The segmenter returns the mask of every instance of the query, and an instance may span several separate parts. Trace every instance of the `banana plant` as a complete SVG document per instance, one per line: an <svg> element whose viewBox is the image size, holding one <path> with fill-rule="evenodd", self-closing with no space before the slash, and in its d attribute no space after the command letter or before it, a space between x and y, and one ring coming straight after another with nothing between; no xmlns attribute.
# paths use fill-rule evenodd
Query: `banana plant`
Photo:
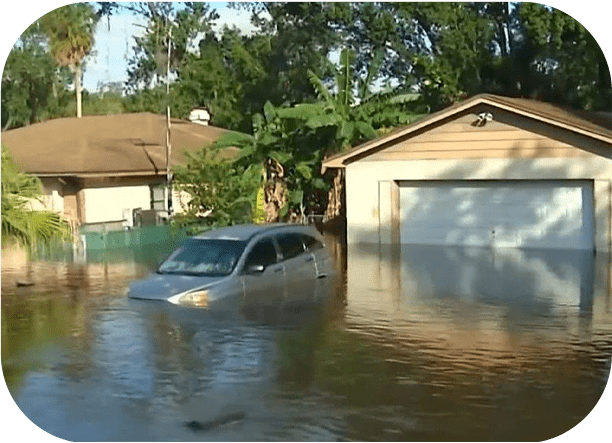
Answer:
<svg viewBox="0 0 612 443"><path fill-rule="evenodd" d="M290 218L303 220L307 212L321 214L325 211L329 199L340 194L341 180L322 177L319 173L322 161L326 156L377 136L377 130L385 124L406 123L416 116L403 110L403 104L414 98L406 95L402 97L389 91L375 92L372 87L380 68L380 56L374 59L364 80L356 83L354 67L355 54L351 49L344 49L340 56L340 62L335 75L335 93L331 91L313 72L309 72L309 78L318 98L317 103L304 103L293 106L275 106L268 102L263 108L263 113L254 115L252 123L252 135L229 132L215 143L217 149L233 147L240 151L232 160L233 170L243 173L254 167L263 172L261 179L249 196L252 200L252 209L256 206L257 190L263 187L265 218L267 222ZM209 173L216 167L207 162L192 165L197 170L208 167ZM218 177L231 182L229 169ZM220 182L214 182L204 193L221 186ZM207 183L202 175L187 180L198 180L202 183ZM336 201L334 207L339 207Z"/></svg>

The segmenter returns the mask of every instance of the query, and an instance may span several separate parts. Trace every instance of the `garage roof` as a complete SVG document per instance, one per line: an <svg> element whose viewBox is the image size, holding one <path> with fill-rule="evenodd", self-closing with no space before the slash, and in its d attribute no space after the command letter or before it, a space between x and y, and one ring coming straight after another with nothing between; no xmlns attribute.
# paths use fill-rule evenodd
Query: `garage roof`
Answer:
<svg viewBox="0 0 612 443"><path fill-rule="evenodd" d="M530 118L534 120L564 129L608 143L612 146L612 115L608 113L596 113L576 110L553 104L541 102L529 99L504 97L488 94L480 94L461 102L457 103L430 115L408 126L399 128L380 138L375 139L355 147L346 152L334 155L325 160L322 167L323 172L328 168L344 168L347 164L360 159L375 152L401 138L405 138L435 126L479 105L486 105Z"/></svg>
<svg viewBox="0 0 612 443"><path fill-rule="evenodd" d="M100 116L85 116L81 118L59 118L1 133L1 140L9 149L16 163L27 172L42 176L73 175L77 176L100 175L134 175L165 174L166 162L165 154L166 116L149 113L135 113ZM228 131L224 129L198 124L178 119L171 119L171 164L184 163L186 159L185 152L196 150L215 141Z"/></svg>

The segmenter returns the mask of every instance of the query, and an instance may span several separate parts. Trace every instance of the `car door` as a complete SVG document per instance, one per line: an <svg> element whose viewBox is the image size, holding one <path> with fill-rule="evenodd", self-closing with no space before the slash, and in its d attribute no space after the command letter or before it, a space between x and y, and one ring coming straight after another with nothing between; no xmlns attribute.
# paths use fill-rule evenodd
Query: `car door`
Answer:
<svg viewBox="0 0 612 443"><path fill-rule="evenodd" d="M242 282L244 294L244 301L245 305L252 306L262 305L267 306L278 304L282 299L283 294L284 274L284 265L278 262L278 254L275 246L271 238L267 237L259 240L256 242L246 256L242 271Z"/></svg>
<svg viewBox="0 0 612 443"><path fill-rule="evenodd" d="M312 300L314 289L314 283L316 279L316 272L314 256L306 252L301 233L282 233L276 235L276 239L284 268L284 290L285 302L289 303Z"/></svg>

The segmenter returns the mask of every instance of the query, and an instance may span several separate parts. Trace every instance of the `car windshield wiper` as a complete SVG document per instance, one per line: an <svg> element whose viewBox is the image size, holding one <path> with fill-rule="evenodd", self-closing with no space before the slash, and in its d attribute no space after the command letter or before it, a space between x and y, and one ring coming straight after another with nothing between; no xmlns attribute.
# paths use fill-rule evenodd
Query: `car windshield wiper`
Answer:
<svg viewBox="0 0 612 443"><path fill-rule="evenodd" d="M216 277L229 275L228 273L212 272L195 272L185 271L181 274L193 276L212 277Z"/></svg>
<svg viewBox="0 0 612 443"><path fill-rule="evenodd" d="M181 271L163 270L158 269L155 271L157 274L168 275L177 275L186 274L186 272L185 271Z"/></svg>

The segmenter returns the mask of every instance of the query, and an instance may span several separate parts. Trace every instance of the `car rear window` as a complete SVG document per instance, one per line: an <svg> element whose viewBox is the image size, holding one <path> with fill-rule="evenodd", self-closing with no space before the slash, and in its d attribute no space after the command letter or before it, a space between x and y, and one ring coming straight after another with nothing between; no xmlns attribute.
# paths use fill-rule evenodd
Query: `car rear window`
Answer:
<svg viewBox="0 0 612 443"><path fill-rule="evenodd" d="M157 272L164 274L176 274L206 276L219 276L231 274L246 245L245 241L221 239L189 239L165 261L161 264Z"/></svg>

